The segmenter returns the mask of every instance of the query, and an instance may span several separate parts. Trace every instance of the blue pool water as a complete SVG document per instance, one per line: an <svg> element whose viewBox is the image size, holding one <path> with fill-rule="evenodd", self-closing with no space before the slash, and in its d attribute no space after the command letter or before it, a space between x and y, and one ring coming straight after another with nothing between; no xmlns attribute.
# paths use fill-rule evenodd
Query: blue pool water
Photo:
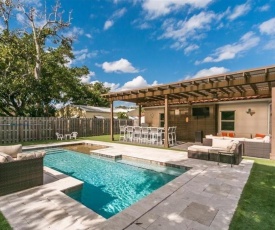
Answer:
<svg viewBox="0 0 275 230"><path fill-rule="evenodd" d="M82 190L68 195L77 200L103 217L108 218L114 215L134 203L175 178L177 176L158 172L151 170L113 161L96 158L89 155L76 152L69 150L62 150L50 150L44 160L44 165L76 178L84 182Z"/></svg>

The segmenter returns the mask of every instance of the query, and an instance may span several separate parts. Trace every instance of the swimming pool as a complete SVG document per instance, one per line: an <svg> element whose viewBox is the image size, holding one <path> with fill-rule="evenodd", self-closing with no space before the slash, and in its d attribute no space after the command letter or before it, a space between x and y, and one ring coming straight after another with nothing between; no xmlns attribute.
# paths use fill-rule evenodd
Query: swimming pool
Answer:
<svg viewBox="0 0 275 230"><path fill-rule="evenodd" d="M141 199L175 178L178 172L174 175L159 172L146 168L137 167L127 164L127 161L114 161L96 158L89 155L68 150L62 149L53 149L46 151L48 152L44 159L44 165L68 175L76 178L84 182L82 190L68 195L100 215L106 218L109 218ZM180 173L185 172L182 168ZM166 167L158 167L162 169Z"/></svg>

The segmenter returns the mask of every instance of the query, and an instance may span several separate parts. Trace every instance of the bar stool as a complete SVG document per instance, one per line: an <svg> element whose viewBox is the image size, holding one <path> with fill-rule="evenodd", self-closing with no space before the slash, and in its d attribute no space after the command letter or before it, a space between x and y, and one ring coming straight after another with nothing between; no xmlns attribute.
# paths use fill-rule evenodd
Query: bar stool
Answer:
<svg viewBox="0 0 275 230"><path fill-rule="evenodd" d="M126 133L127 127L125 126L119 126L120 132L119 141L122 141L120 140L125 141L126 141Z"/></svg>
<svg viewBox="0 0 275 230"><path fill-rule="evenodd" d="M141 136L142 132L140 131L142 131L141 127L137 126L134 127L133 137L133 141L140 142L141 140Z"/></svg>
<svg viewBox="0 0 275 230"><path fill-rule="evenodd" d="M127 126L127 141L128 141L132 142L133 140L133 135L134 131L133 126Z"/></svg>
<svg viewBox="0 0 275 230"><path fill-rule="evenodd" d="M141 127L141 133L140 142L142 143L146 143L146 145L149 141L149 131L148 127Z"/></svg>

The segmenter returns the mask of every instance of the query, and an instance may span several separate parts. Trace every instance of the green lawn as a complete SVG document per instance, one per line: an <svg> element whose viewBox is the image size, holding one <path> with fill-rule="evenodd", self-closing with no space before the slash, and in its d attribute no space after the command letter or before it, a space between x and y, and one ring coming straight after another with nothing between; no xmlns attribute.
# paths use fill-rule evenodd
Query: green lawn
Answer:
<svg viewBox="0 0 275 230"><path fill-rule="evenodd" d="M3 230L11 230L12 229L9 224L4 217L0 211L0 229Z"/></svg>
<svg viewBox="0 0 275 230"><path fill-rule="evenodd" d="M275 229L275 165L275 161L261 159L251 158L246 159L253 159L255 162L251 172L250 176L241 196L237 209L230 225L230 230L241 229L250 229L264 230Z"/></svg>
<svg viewBox="0 0 275 230"><path fill-rule="evenodd" d="M111 142L111 140L110 135L101 135L103 136L98 136L84 137L75 139L65 140L55 140L57 139L52 140L34 141L25 142L21 142L21 144L25 146L29 145L44 144L48 144L62 142L67 142L83 140L92 140L96 141ZM114 135L114 140L117 141L119 140L119 134L115 134L117 135Z"/></svg>

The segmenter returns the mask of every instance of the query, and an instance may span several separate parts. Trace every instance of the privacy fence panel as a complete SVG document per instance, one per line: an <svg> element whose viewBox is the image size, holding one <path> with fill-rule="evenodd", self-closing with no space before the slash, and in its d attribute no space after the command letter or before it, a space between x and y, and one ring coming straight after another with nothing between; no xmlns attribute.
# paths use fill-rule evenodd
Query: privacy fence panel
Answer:
<svg viewBox="0 0 275 230"><path fill-rule="evenodd" d="M78 137L84 137L93 136L106 135L110 134L110 119L82 118L66 118L44 117L0 117L0 144L7 144L21 142L44 140L48 140L55 139L56 137L55 133L68 134L72 132L78 132ZM127 120L123 119L119 120L115 119L114 122L114 134L119 134L119 126L126 125L133 125L133 120Z"/></svg>

